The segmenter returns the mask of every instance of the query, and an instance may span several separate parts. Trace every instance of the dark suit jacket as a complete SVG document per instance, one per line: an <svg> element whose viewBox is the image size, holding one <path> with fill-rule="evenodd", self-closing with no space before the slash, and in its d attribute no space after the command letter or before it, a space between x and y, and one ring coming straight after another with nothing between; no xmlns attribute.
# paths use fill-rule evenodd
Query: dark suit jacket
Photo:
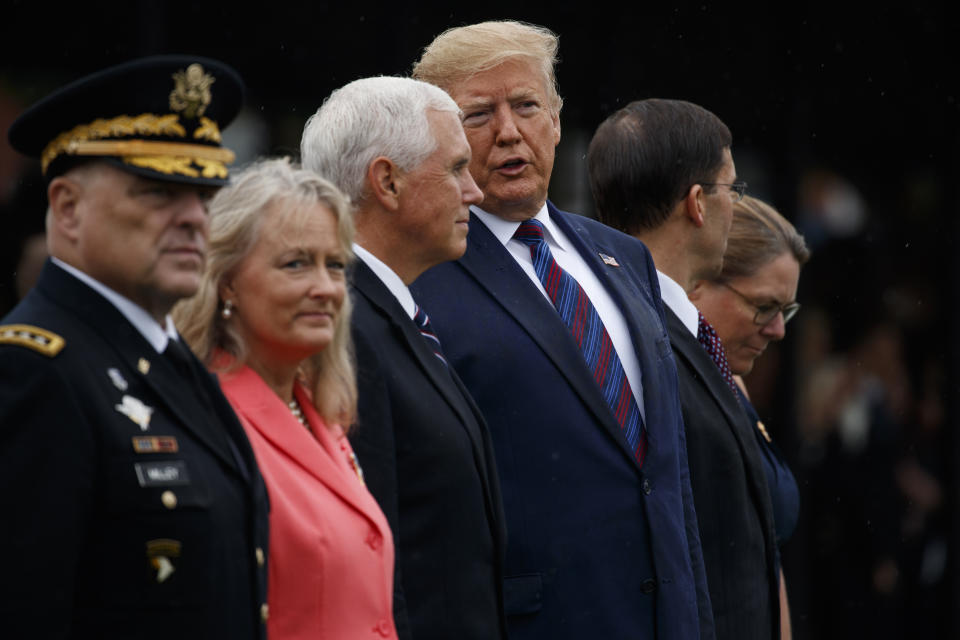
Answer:
<svg viewBox="0 0 960 640"><path fill-rule="evenodd" d="M267 546L267 496L249 443L215 381L192 355L187 369L176 371L104 297L62 269L48 262L35 288L1 323L31 325L60 335L66 343L53 357L16 343L0 344L0 487L0 513L4 513L0 534L6 580L0 581L0 607L8 637L79 638L264 638L260 605L266 601L266 568L258 562ZM177 446L152 452L155 443L142 437L173 438ZM153 409L148 421L134 422L138 402ZM173 572L159 582L161 556L171 563Z"/></svg>
<svg viewBox="0 0 960 640"><path fill-rule="evenodd" d="M359 420L350 440L363 468L368 487L381 506L394 532L398 571L395 592L395 617L400 638L489 640L505 636L502 600L502 564L506 536L501 498L488 431L478 410L457 377L437 358L393 294L365 264L358 260L352 277L353 329L358 367Z"/></svg>
<svg viewBox="0 0 960 640"><path fill-rule="evenodd" d="M503 490L509 535L505 589L510 636L514 640L533 638L699 638L698 611L703 612L704 637L711 637L708 600L689 481L674 361L663 321L658 283L649 253L641 242L591 220L558 211L550 204L549 213L605 285L626 320L641 366L649 448L641 471L569 331L555 309L529 279L510 254L477 217L472 215L466 254L458 261L430 269L414 285L414 295L429 314L447 355L482 410L491 429ZM599 253L615 258L620 266L605 265Z"/></svg>
<svg viewBox="0 0 960 640"><path fill-rule="evenodd" d="M707 352L673 312L666 307L667 324L677 363L691 477L718 640L768 639L779 637L779 580L776 569L776 548L771 505L760 451L745 413Z"/></svg>

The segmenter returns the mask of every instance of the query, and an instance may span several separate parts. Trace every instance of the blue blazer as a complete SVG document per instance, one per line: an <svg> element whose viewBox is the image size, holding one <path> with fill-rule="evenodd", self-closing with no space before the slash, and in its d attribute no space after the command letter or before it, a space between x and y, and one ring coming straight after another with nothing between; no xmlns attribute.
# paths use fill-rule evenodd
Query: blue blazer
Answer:
<svg viewBox="0 0 960 640"><path fill-rule="evenodd" d="M604 283L626 320L640 362L649 448L643 467L639 467L561 317L496 238L476 216L472 216L467 251L459 261L440 265L423 274L412 286L415 298L427 311L448 358L482 410L491 430L503 496L508 532L504 590L510 637L515 640L530 638L712 638L712 623L689 477L674 358L665 326L658 282L650 254L641 242L592 220L560 211L548 202L549 214ZM605 264L600 254L615 258L616 265Z"/></svg>

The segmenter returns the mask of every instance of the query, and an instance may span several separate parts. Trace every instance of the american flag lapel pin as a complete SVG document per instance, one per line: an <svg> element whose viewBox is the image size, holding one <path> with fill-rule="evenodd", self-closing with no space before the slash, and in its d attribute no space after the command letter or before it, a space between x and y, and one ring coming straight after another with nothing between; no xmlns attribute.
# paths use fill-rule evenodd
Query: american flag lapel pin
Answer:
<svg viewBox="0 0 960 640"><path fill-rule="evenodd" d="M599 255L604 263L609 266L616 267L621 267L617 261L614 257L608 255L602 252L599 252Z"/></svg>

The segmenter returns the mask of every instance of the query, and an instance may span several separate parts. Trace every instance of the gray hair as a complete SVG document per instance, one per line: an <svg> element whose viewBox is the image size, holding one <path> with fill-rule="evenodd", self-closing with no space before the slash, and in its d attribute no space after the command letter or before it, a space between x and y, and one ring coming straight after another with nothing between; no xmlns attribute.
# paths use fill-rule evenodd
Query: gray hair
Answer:
<svg viewBox="0 0 960 640"><path fill-rule="evenodd" d="M221 284L238 268L256 244L265 215L276 206L281 206L284 215L295 220L313 205L322 204L332 212L337 221L337 235L341 250L352 260L353 223L348 200L332 183L313 172L297 167L287 158L258 161L230 178L231 183L219 191L209 203L210 226L206 266L199 289L193 297L180 301L172 312L178 331L200 358L215 369L243 364L247 356L246 346L229 320L223 318L219 292ZM336 319L333 340L327 348L302 363L301 372L311 391L318 412L328 423L339 422L346 428L355 419L357 393L350 332L351 302L347 295Z"/></svg>
<svg viewBox="0 0 960 640"><path fill-rule="evenodd" d="M460 115L459 107L444 91L426 82L401 77L372 77L354 81L333 92L315 114L307 120L301 142L301 154L303 166L329 179L351 198L355 205L366 195L366 174L371 163L379 156L387 157L403 171L413 170L435 151L437 144L427 117L427 109Z"/></svg>

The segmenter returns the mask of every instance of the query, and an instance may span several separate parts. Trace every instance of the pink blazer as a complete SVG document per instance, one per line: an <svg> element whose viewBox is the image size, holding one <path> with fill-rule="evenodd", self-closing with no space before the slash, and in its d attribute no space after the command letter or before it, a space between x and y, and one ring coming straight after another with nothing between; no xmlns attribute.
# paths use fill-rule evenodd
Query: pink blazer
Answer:
<svg viewBox="0 0 960 640"><path fill-rule="evenodd" d="M271 640L348 640L397 638L392 615L394 548L389 526L377 503L362 484L349 460L350 446L346 438L332 433L314 410L306 391L298 385L294 391L314 434L309 433L294 417L287 406L252 369L246 367L220 376L221 387L243 424L266 482L270 501L270 526L268 580L268 633Z"/></svg>

